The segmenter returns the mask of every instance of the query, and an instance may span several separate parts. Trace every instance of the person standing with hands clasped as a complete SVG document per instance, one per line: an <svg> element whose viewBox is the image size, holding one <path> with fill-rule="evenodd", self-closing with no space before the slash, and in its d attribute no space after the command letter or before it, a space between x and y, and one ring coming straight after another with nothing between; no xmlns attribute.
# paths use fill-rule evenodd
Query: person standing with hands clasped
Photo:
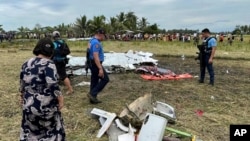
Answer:
<svg viewBox="0 0 250 141"><path fill-rule="evenodd" d="M200 69L200 78L199 83L204 83L205 73L205 71L206 67L210 76L210 79L209 84L213 86L214 84L214 76L213 61L217 44L217 42L215 38L210 36L210 32L209 29L206 28L202 30L202 36L204 40L203 42L204 48L203 52L204 52L202 56L201 63L203 64Z"/></svg>
<svg viewBox="0 0 250 141"><path fill-rule="evenodd" d="M65 141L65 133L63 119L60 111L63 106L63 96L61 92L58 84L57 73L56 67L54 63L51 59L54 51L54 45L51 39L47 38L44 38L39 40L33 51L34 57L31 58L24 63L21 68L20 77L20 86L19 90L21 94L22 114L21 126L20 137L20 141L40 141L44 140L49 141Z"/></svg>
<svg viewBox="0 0 250 141"><path fill-rule="evenodd" d="M101 43L105 38L105 31L102 29L98 29L95 34L93 38L89 41L89 46L88 51L89 55L89 63L88 65L91 71L91 80L90 91L87 95L89 99L91 104L97 104L102 102L96 98L99 93L106 85L109 81L109 78L107 73L103 67L102 64L104 60L104 54L103 47Z"/></svg>

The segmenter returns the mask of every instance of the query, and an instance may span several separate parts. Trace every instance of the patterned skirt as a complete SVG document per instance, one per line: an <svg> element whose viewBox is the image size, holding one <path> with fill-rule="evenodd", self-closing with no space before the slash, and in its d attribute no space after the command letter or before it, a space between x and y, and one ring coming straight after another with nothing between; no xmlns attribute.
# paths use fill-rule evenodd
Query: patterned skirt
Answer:
<svg viewBox="0 0 250 141"><path fill-rule="evenodd" d="M61 112L56 109L58 108L51 109L50 108L48 113L47 111L45 115L44 113L42 114L38 112L40 111L36 109L31 107L31 108L23 110L23 116L21 124L21 126L20 141L65 141L65 132L64 128L63 119L61 115Z"/></svg>

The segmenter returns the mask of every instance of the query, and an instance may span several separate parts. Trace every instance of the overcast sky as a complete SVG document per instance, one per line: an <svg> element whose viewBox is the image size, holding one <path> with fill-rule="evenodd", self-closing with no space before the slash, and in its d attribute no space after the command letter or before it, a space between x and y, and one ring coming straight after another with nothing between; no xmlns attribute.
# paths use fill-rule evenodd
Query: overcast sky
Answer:
<svg viewBox="0 0 250 141"><path fill-rule="evenodd" d="M136 16L141 19L143 16L151 24L157 23L160 29L183 29L187 28L196 30L197 29L201 30L206 27L215 32L226 31L232 31L236 25L250 25L250 16L249 12L250 0L0 0L0 25L4 25L2 27L5 31L14 30L22 26L32 29L34 28L36 24L40 24L42 27L47 26L56 26L63 23L66 24L74 23L76 20L85 14L89 20L96 16L104 15L108 19L114 17L122 12L134 12Z"/></svg>

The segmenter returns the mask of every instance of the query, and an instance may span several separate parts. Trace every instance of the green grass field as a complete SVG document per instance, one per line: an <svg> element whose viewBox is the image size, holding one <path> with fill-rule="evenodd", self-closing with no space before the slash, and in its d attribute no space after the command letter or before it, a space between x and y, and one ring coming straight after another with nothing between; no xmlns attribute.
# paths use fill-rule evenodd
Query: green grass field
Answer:
<svg viewBox="0 0 250 141"><path fill-rule="evenodd" d="M147 93L152 93L154 100L165 102L169 104L175 108L177 117L177 124L169 124L167 126L199 136L204 141L225 141L229 140L229 124L250 124L250 102L250 90L249 86L250 80L250 46L249 39L247 36L243 43L235 41L231 47L226 43L219 43L216 51L214 63L216 78L215 86L211 87L205 84L200 86L197 82L198 78L176 81L147 81L142 79L139 75L132 72L121 74L110 74L110 82L100 95L100 99L104 102L95 106L88 103L86 94L90 88L86 86L80 87L74 85L83 81L89 81L90 77L80 76L74 76L71 79L75 92L73 95L65 95L65 105L62 111L65 123L66 132L68 141L108 141L107 134L99 139L95 137L100 127L99 122L91 118L89 112L94 107L119 114L125 108L125 104L130 103L139 97ZM22 63L27 59L33 56L32 51L36 41L25 41L20 40L10 43L0 43L1 64L0 95L0 141L11 141L18 140L21 120L21 109L19 103L19 96L18 92L19 84L19 73ZM199 75L199 67L194 59L197 49L192 43L153 41L134 42L106 41L103 42L105 51L125 52L129 50L152 52L155 58L159 59L159 64L173 67L173 71L181 72L185 70L192 70L192 75ZM72 51L71 56L85 56L87 41L69 42L68 43ZM198 109L204 111L203 116L199 117L193 112ZM185 61L181 60L183 53L186 57ZM62 86L62 92L66 92ZM165 135L170 134L167 131ZM229 73L225 73L228 69Z"/></svg>

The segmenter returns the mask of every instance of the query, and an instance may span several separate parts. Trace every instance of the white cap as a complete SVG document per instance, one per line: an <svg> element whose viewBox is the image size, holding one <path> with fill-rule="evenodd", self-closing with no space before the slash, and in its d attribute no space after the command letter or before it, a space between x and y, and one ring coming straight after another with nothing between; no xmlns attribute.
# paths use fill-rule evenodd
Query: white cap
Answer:
<svg viewBox="0 0 250 141"><path fill-rule="evenodd" d="M60 32L58 31L54 31L52 34L53 37L60 37Z"/></svg>

